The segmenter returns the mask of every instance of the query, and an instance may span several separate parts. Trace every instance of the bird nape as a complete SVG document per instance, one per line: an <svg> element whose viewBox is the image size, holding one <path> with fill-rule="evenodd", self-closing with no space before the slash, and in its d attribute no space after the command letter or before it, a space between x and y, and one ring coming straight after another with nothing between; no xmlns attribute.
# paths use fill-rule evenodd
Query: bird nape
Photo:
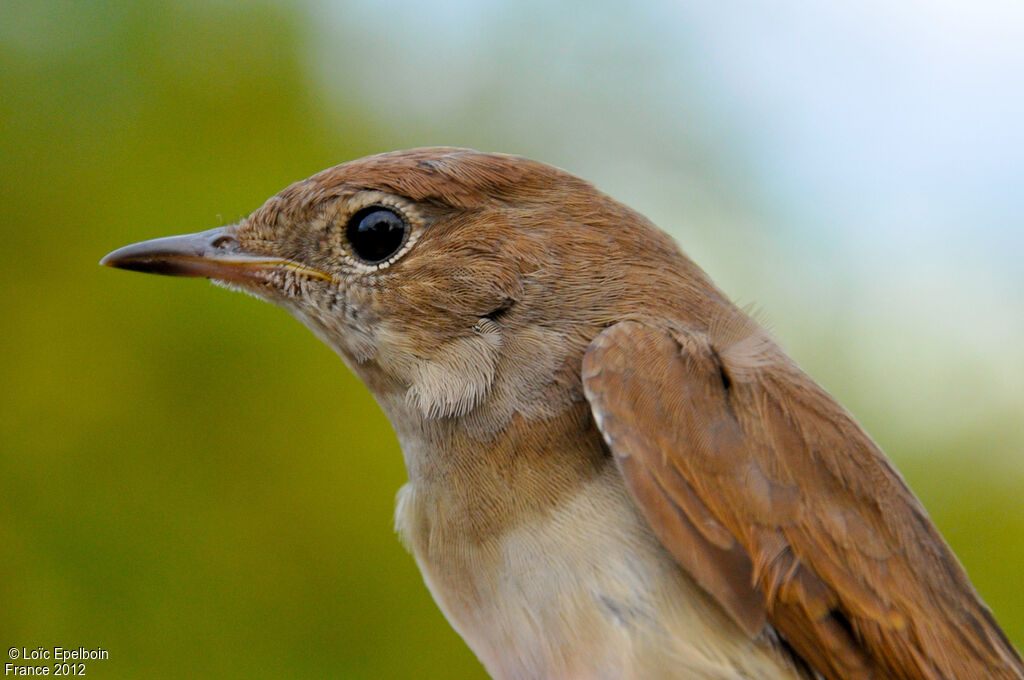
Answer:
<svg viewBox="0 0 1024 680"><path fill-rule="evenodd" d="M208 278L281 305L332 346L375 395L401 441L409 479L399 494L396 522L441 610L495 678L920 679L1024 679L1024 665L922 507L880 449L843 408L793 363L762 328L732 302L650 221L564 171L518 157L451 148L426 148L371 156L331 168L287 188L237 224L190 235L146 241L111 252L101 263L135 271Z"/></svg>

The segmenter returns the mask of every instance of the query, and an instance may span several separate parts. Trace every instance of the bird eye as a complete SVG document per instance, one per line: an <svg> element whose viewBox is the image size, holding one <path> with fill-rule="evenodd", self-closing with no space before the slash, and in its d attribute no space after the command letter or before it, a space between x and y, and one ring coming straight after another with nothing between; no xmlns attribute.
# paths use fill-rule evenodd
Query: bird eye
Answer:
<svg viewBox="0 0 1024 680"><path fill-rule="evenodd" d="M356 212L349 221L346 232L347 238L356 257L369 264L382 262L399 250L404 242L407 229L405 221L397 214L391 210L378 207L372 207Z"/></svg>

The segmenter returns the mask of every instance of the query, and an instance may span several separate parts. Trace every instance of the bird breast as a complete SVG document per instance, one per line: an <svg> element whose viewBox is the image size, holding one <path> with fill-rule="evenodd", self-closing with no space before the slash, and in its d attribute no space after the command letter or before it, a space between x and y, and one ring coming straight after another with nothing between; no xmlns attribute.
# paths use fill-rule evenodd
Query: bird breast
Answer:
<svg viewBox="0 0 1024 680"><path fill-rule="evenodd" d="M637 511L611 463L570 496L531 519L483 536L451 510L458 501L413 480L399 491L395 526L415 557L427 585L448 620L473 649L492 676L500 680L548 678L606 679L647 679L670 678L770 680L802 678L783 653L768 640L749 640L668 556Z"/></svg>

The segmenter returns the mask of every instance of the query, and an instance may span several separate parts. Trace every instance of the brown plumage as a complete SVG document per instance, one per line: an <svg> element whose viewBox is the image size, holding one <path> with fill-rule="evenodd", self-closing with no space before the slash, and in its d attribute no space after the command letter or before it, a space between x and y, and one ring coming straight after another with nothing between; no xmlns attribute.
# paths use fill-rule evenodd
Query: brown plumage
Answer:
<svg viewBox="0 0 1024 680"><path fill-rule="evenodd" d="M437 147L379 155L337 166L287 188L239 224L198 234L136 244L112 253L103 262L128 269L210 278L284 306L338 352L378 398L402 445L410 480L400 493L395 522L441 608L496 678L769 678L1024 679L1024 666L922 508L888 460L846 411L789 360L764 330L731 303L668 237L641 216L558 169L511 156Z"/></svg>

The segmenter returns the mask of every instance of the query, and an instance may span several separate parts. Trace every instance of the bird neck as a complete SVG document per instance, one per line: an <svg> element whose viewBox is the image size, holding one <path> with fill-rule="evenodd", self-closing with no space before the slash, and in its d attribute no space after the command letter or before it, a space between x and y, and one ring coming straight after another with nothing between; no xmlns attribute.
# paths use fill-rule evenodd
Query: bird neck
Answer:
<svg viewBox="0 0 1024 680"><path fill-rule="evenodd" d="M410 483L433 527L462 534L462 540L482 541L516 527L541 513L548 512L580 489L582 485L601 472L610 462L599 433L591 421L585 401L577 403L550 418L529 420L517 413L510 418L506 426L488 435L483 435L462 419L443 419L418 422L414 428L393 423L402 446Z"/></svg>

